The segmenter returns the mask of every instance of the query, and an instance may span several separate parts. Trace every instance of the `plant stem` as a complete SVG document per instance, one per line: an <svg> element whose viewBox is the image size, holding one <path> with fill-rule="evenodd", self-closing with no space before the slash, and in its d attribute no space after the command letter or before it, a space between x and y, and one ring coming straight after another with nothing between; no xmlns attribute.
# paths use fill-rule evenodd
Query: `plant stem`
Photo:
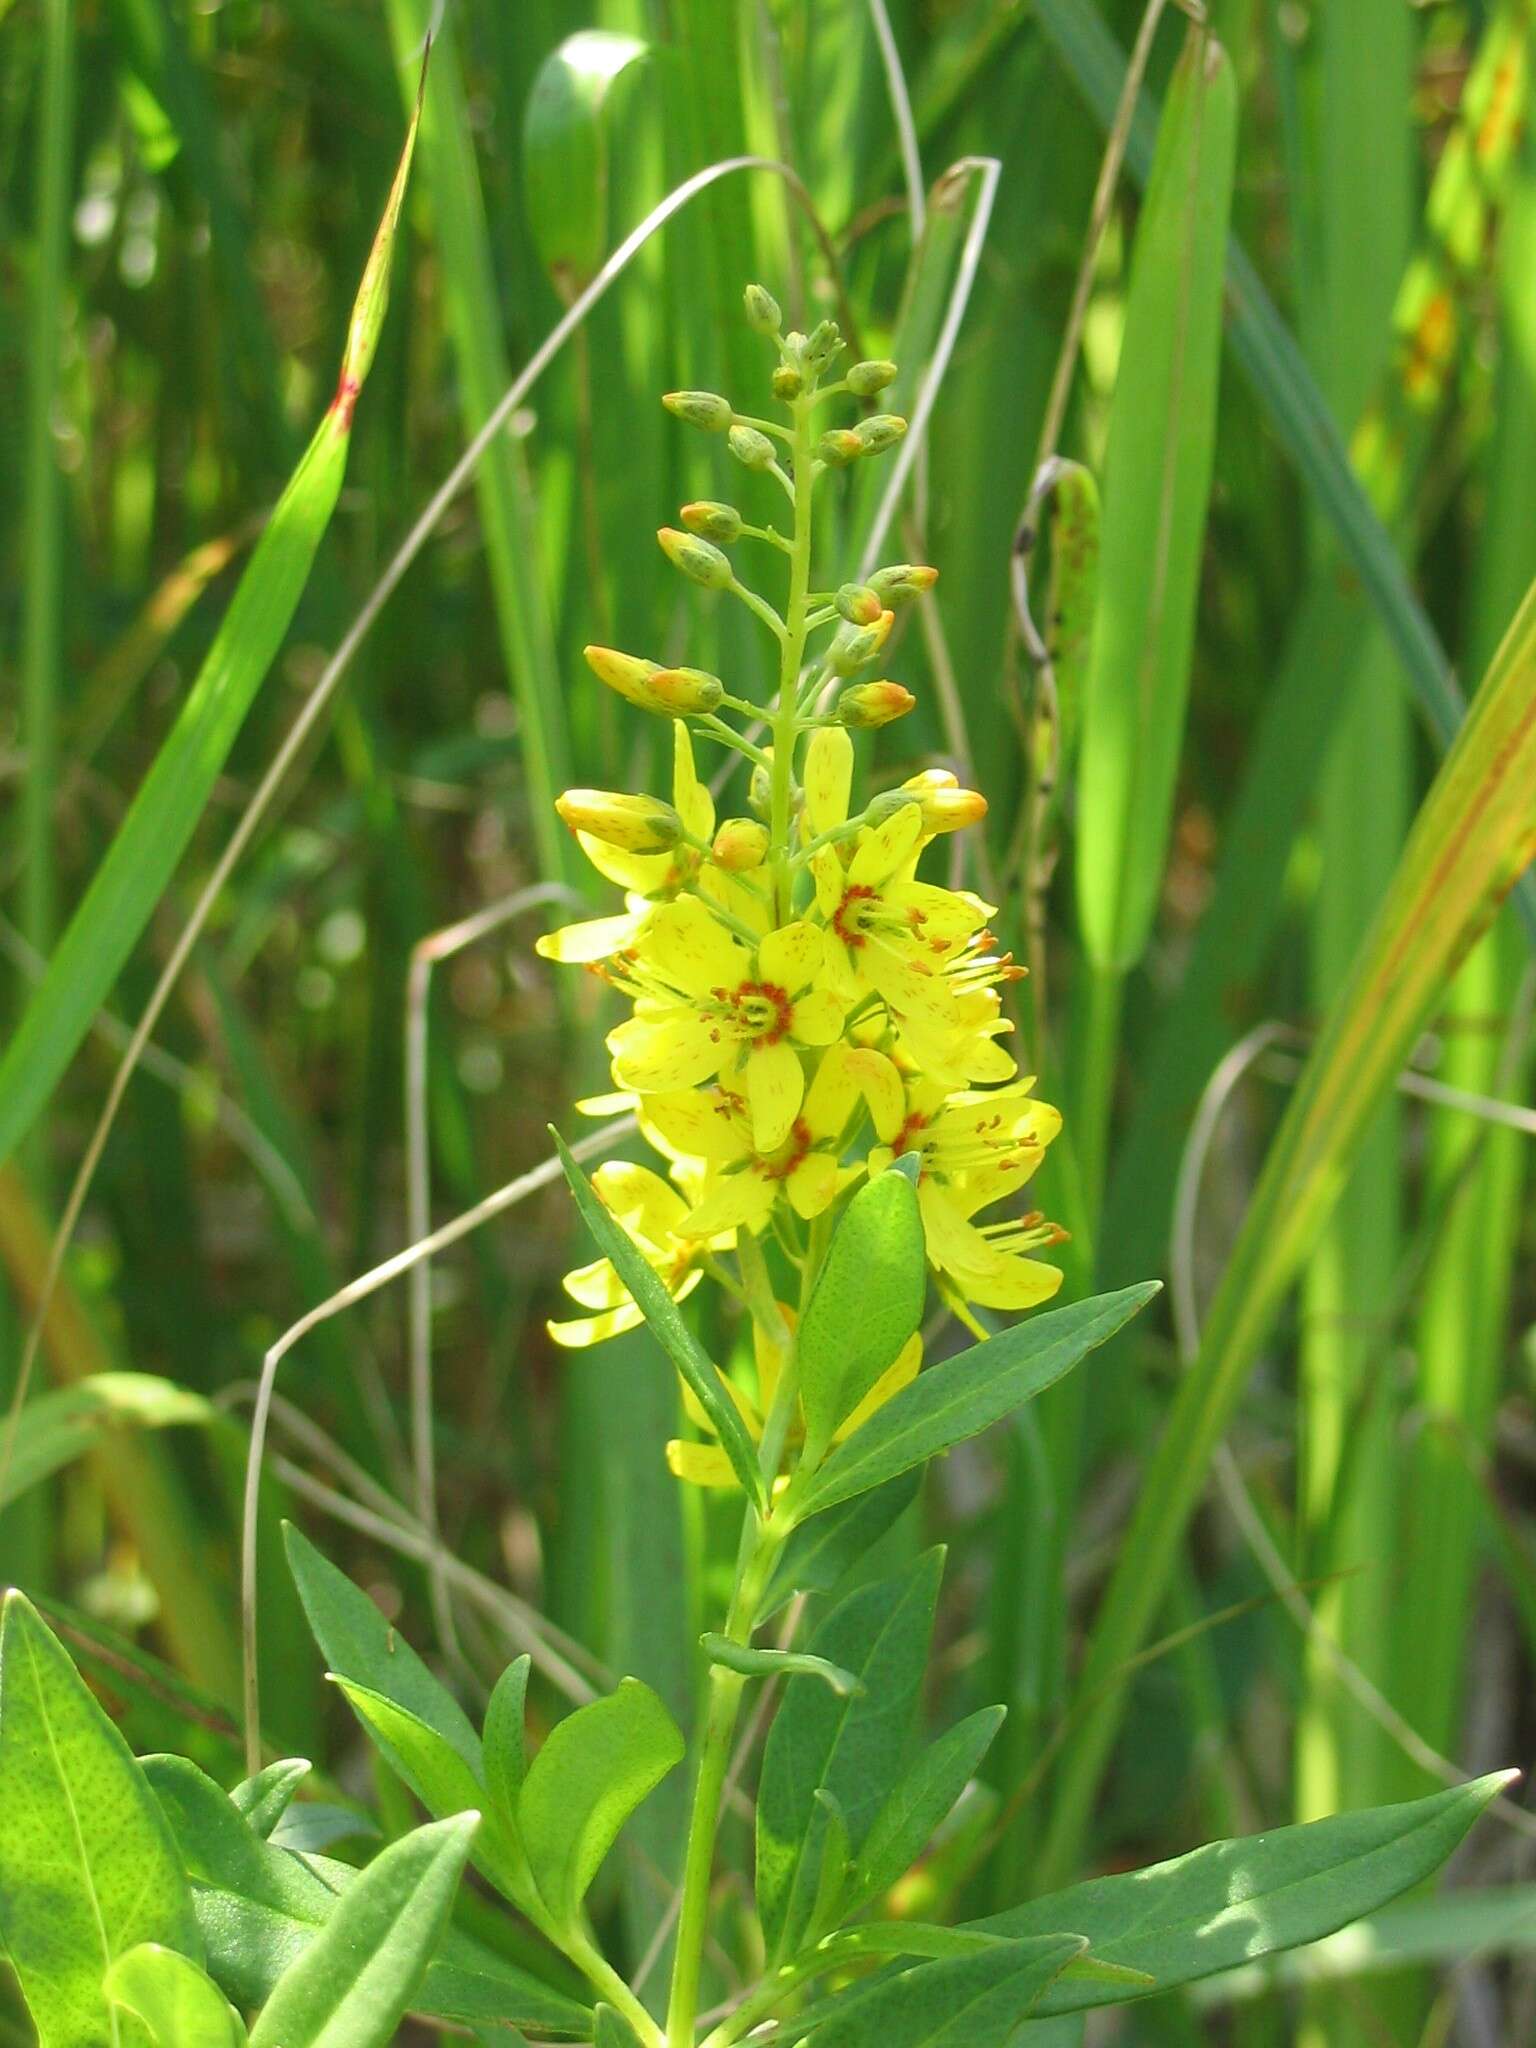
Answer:
<svg viewBox="0 0 1536 2048"><path fill-rule="evenodd" d="M782 922L790 916L790 800L797 718L797 686L806 643L811 559L812 468L809 403L802 398L793 405L793 439L794 522L784 636L781 645L778 703L773 723L774 757L771 787L770 829L777 919Z"/></svg>

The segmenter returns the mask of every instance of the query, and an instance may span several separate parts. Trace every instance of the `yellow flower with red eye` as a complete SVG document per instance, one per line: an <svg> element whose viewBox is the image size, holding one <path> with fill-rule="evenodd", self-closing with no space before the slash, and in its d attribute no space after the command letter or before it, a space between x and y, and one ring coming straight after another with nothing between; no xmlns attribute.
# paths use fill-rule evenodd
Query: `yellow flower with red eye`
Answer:
<svg viewBox="0 0 1536 2048"><path fill-rule="evenodd" d="M693 1203L649 1168L626 1161L606 1161L595 1170L591 1185L677 1301L686 1298L702 1278L703 1264L711 1251L729 1245L731 1238L710 1240L696 1233L683 1234L680 1229ZM609 1260L603 1257L565 1275L564 1286L574 1301L589 1312L583 1317L548 1323L549 1334L565 1348L583 1348L640 1325L643 1316Z"/></svg>
<svg viewBox="0 0 1536 2048"><path fill-rule="evenodd" d="M754 1322L754 1348L759 1395L756 1404L727 1375L724 1382L755 1444L762 1441L764 1418L771 1409L784 1364L785 1350ZM725 1450L718 1443L671 1440L665 1449L669 1466L675 1477L704 1488L739 1488L740 1483ZM922 1336L912 1336L891 1365L837 1430L832 1441L840 1444L916 1377L922 1365ZM713 1437L713 1425L689 1388L684 1387L684 1406L690 1420L707 1436ZM786 1453L803 1441L803 1422L798 1412L786 1439ZM778 1308L788 1330L794 1328L793 1312L781 1303Z"/></svg>
<svg viewBox="0 0 1536 2048"><path fill-rule="evenodd" d="M1053 1296L1062 1282L1061 1271L1026 1254L1063 1241L1063 1232L1037 1212L977 1226L974 1214L1026 1185L1062 1124L1059 1111L1031 1096L1032 1078L999 1089L952 1092L927 1076L907 1083L899 1117L888 1096L872 1106L881 1143L870 1151L869 1170L873 1176L911 1152L919 1156L918 1200L930 1263L966 1302L1002 1309L1025 1309Z"/></svg>
<svg viewBox="0 0 1536 2048"><path fill-rule="evenodd" d="M617 1085L647 1095L691 1088L716 1077L746 1097L755 1149L770 1154L788 1139L804 1099L806 1083L801 1051L832 1045L841 1034L846 1005L825 984L825 943L820 929L803 920L780 927L750 947L732 935L699 897L685 897L656 909L645 921L621 963L623 983L635 996L635 1014L608 1035Z"/></svg>
<svg viewBox="0 0 1536 2048"><path fill-rule="evenodd" d="M679 1227L683 1233L710 1237L744 1227L756 1235L769 1225L776 1204L785 1199L796 1214L807 1221L827 1209L863 1172L862 1164L842 1165L841 1157L852 1117L880 1071L888 1074L899 1102L902 1089L894 1069L880 1054L839 1043L825 1051L786 1139L766 1153L755 1147L749 1107L741 1094L721 1085L648 1096L640 1101L640 1122L645 1135L685 1173L698 1178L700 1197Z"/></svg>

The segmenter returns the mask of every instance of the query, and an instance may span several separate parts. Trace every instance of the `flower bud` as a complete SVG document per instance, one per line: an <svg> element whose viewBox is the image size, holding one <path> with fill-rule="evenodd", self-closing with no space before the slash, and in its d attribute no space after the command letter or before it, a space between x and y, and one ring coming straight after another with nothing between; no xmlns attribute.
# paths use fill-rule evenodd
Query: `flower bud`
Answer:
<svg viewBox="0 0 1536 2048"><path fill-rule="evenodd" d="M728 443L731 454L749 469L759 471L767 470L775 461L775 451L772 441L757 429L738 423L729 428Z"/></svg>
<svg viewBox="0 0 1536 2048"><path fill-rule="evenodd" d="M703 391L681 391L664 394L662 404L679 419L709 431L722 432L729 428L733 417L733 410L728 400L720 395Z"/></svg>
<svg viewBox="0 0 1536 2048"><path fill-rule="evenodd" d="M655 712L663 708L650 686L652 678L660 672L657 663L602 646L590 645L583 650L585 660L595 675L628 702L646 711Z"/></svg>
<svg viewBox="0 0 1536 2048"><path fill-rule="evenodd" d="M870 586L887 606L899 607L932 589L938 579L938 570L924 565L896 564L880 569L870 579Z"/></svg>
<svg viewBox="0 0 1536 2048"><path fill-rule="evenodd" d="M820 436L813 450L814 456L830 467L846 467L865 453L864 445L855 431L847 429L832 429Z"/></svg>
<svg viewBox="0 0 1536 2048"><path fill-rule="evenodd" d="M770 842L768 830L764 824L749 818L732 818L724 821L714 839L712 853L717 864L731 872L746 872L761 866L767 856Z"/></svg>
<svg viewBox="0 0 1536 2048"><path fill-rule="evenodd" d="M917 798L922 807L924 831L933 835L963 829L979 822L988 814L987 799L978 792L961 787L953 773L943 769L931 769L909 778L901 788Z"/></svg>
<svg viewBox="0 0 1536 2048"><path fill-rule="evenodd" d="M864 822L870 826L877 826L883 823L898 811L911 806L920 804L921 800L916 793L906 788L902 787L884 792L872 799L863 813Z"/></svg>
<svg viewBox="0 0 1536 2048"><path fill-rule="evenodd" d="M713 712L724 694L724 685L719 677L699 669L683 667L670 669L658 669L649 679L649 687L664 708L675 716Z"/></svg>
<svg viewBox="0 0 1536 2048"><path fill-rule="evenodd" d="M873 455L885 453L906 435L908 423L904 418L893 414L878 414L860 422L853 430L860 443L862 453Z"/></svg>
<svg viewBox="0 0 1536 2048"><path fill-rule="evenodd" d="M772 792L771 772L773 755L773 748L764 748L765 763L754 763L750 776L748 797L750 808L760 817L765 819L771 816Z"/></svg>
<svg viewBox="0 0 1536 2048"><path fill-rule="evenodd" d="M917 700L905 687L893 681L882 679L852 686L840 693L835 706L835 715L843 726L859 729L870 729L884 726L910 711Z"/></svg>
<svg viewBox="0 0 1536 2048"><path fill-rule="evenodd" d="M815 376L842 352L844 344L840 331L835 323L829 320L822 320L812 331L804 346L806 368Z"/></svg>
<svg viewBox="0 0 1536 2048"><path fill-rule="evenodd" d="M784 402L789 402L801 396L804 390L804 378L800 369L793 364L785 363L777 367L772 374L771 387L774 396Z"/></svg>
<svg viewBox="0 0 1536 2048"><path fill-rule="evenodd" d="M776 336L781 328L782 316L778 303L764 287L754 283L746 286L744 296L745 312L748 323L756 332L768 336Z"/></svg>
<svg viewBox="0 0 1536 2048"><path fill-rule="evenodd" d="M680 815L671 805L653 797L587 789L573 789L556 798L556 810L571 830L586 834L623 851L649 854L669 851L679 843L684 830Z"/></svg>
<svg viewBox="0 0 1536 2048"><path fill-rule="evenodd" d="M872 397L888 386L898 374L898 366L892 361L881 359L870 359L851 366L846 375L847 385L854 394L863 397Z"/></svg>
<svg viewBox="0 0 1536 2048"><path fill-rule="evenodd" d="M708 541L669 527L658 529L659 543L671 562L693 580L707 588L720 589L728 587L734 579L729 559Z"/></svg>
<svg viewBox="0 0 1536 2048"><path fill-rule="evenodd" d="M869 625L876 621L884 608L878 593L866 585L850 582L841 586L835 596L835 609L844 620L857 625Z"/></svg>
<svg viewBox="0 0 1536 2048"><path fill-rule="evenodd" d="M719 501L695 501L682 506L679 517L690 532L722 545L730 545L740 538L743 526L742 516L733 506Z"/></svg>
<svg viewBox="0 0 1536 2048"><path fill-rule="evenodd" d="M838 630L828 650L827 661L832 673L839 676L850 675L874 657L887 640L895 615L887 609L875 621L865 626L844 625Z"/></svg>

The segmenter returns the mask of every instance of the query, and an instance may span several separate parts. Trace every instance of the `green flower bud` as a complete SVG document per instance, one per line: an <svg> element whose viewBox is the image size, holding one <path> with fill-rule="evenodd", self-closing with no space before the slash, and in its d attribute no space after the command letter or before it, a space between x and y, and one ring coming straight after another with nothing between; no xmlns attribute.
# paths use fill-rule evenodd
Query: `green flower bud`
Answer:
<svg viewBox="0 0 1536 2048"><path fill-rule="evenodd" d="M853 685L841 693L835 705L835 715L842 725L856 729L871 729L884 726L910 711L916 705L916 698L900 684L888 679Z"/></svg>
<svg viewBox="0 0 1536 2048"><path fill-rule="evenodd" d="M846 621L859 626L872 624L878 619L884 607L878 593L869 586L851 582L840 586L834 601L837 612Z"/></svg>
<svg viewBox="0 0 1536 2048"><path fill-rule="evenodd" d="M896 564L880 569L870 579L870 586L888 607L899 607L932 589L938 579L938 570L925 565Z"/></svg>
<svg viewBox="0 0 1536 2048"><path fill-rule="evenodd" d="M859 397L872 397L888 386L898 374L898 366L892 361L881 359L871 359L854 364L846 374L846 381L850 390Z"/></svg>
<svg viewBox="0 0 1536 2048"><path fill-rule="evenodd" d="M708 541L669 527L658 529L659 543L671 562L694 581L707 588L720 589L728 587L733 580L733 572L728 558Z"/></svg>
<svg viewBox="0 0 1536 2048"><path fill-rule="evenodd" d="M756 284L747 284L744 296L745 310L748 323L756 332L768 336L777 336L782 320L781 310L777 302L765 288Z"/></svg>
<svg viewBox="0 0 1536 2048"><path fill-rule="evenodd" d="M800 369L793 364L785 363L777 367L772 374L771 385L774 396L785 403L802 396L805 381Z"/></svg>
<svg viewBox="0 0 1536 2048"><path fill-rule="evenodd" d="M879 414L860 422L853 430L861 444L861 452L871 455L877 455L885 452L903 438L907 431L907 420L894 414Z"/></svg>
<svg viewBox="0 0 1536 2048"><path fill-rule="evenodd" d="M807 369L814 375L829 365L844 348L844 343L837 325L829 320L823 320L815 327L805 343L805 361Z"/></svg>
<svg viewBox="0 0 1536 2048"><path fill-rule="evenodd" d="M833 429L821 434L813 450L815 457L829 467L844 467L859 459L865 452L864 445L855 431L846 429Z"/></svg>
<svg viewBox="0 0 1536 2048"><path fill-rule="evenodd" d="M733 417L733 410L728 400L717 394L701 391L681 391L664 394L662 401L663 405L678 418L708 431L722 432L729 428Z"/></svg>
<svg viewBox="0 0 1536 2048"><path fill-rule="evenodd" d="M884 644L889 634L895 615L887 609L873 623L862 626L846 624L839 629L830 646L827 657L828 665L834 674L844 677L851 674L871 660Z"/></svg>
<svg viewBox="0 0 1536 2048"><path fill-rule="evenodd" d="M686 529L694 534L723 545L731 545L740 538L743 526L742 516L733 506L719 501L695 501L681 507L680 516Z"/></svg>
<svg viewBox="0 0 1536 2048"><path fill-rule="evenodd" d="M680 815L671 805L653 797L589 789L568 790L556 799L556 810L570 829L627 852L656 853L669 851L679 843L684 830Z"/></svg>
<svg viewBox="0 0 1536 2048"><path fill-rule="evenodd" d="M756 429L743 424L735 424L729 429L728 444L731 453L749 469L759 471L767 470L775 461L775 450L771 439Z"/></svg>
<svg viewBox="0 0 1536 2048"><path fill-rule="evenodd" d="M720 678L702 670L686 668L657 669L649 679L649 688L665 709L674 715L702 714L716 710L724 693L724 685Z"/></svg>

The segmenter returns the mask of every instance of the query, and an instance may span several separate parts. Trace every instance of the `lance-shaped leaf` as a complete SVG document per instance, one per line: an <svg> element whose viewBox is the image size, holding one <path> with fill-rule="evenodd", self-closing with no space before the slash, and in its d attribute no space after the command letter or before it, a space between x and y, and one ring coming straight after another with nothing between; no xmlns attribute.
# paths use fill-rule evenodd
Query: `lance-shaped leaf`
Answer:
<svg viewBox="0 0 1536 2048"><path fill-rule="evenodd" d="M1224 1433L1278 1309L1346 1183L1365 1132L1449 985L1451 974L1536 852L1536 592L1523 602L1415 821L1392 883L1287 1108L1206 1319L1198 1357L1183 1380L1139 1494L1137 1511L1093 1631L1079 1683L1085 1711L1063 1765L1047 1851L1049 1879L1069 1875L1124 1703L1127 1673L1162 1604L1188 1521L1203 1491L1212 1453Z"/></svg>
<svg viewBox="0 0 1536 2048"><path fill-rule="evenodd" d="M0 1061L0 1162L27 1132L79 1046L176 868L292 619L338 498L344 474L356 401L373 358L386 304L388 276L416 133L413 120L351 316L336 394L262 534L190 693L58 945Z"/></svg>
<svg viewBox="0 0 1536 2048"><path fill-rule="evenodd" d="M279 1759L239 1784L230 1793L231 1802L257 1834L269 1839L286 1814L299 1786L312 1768L306 1759Z"/></svg>
<svg viewBox="0 0 1536 2048"><path fill-rule="evenodd" d="M922 1964L838 2000L808 2038L814 2048L1005 2048L1066 1966L1084 1951L1084 1940L1067 1934L1012 1942L976 1954Z"/></svg>
<svg viewBox="0 0 1536 2048"><path fill-rule="evenodd" d="M487 1707L483 1733L483 1756L485 1780L495 1811L510 1820L515 1818L526 1772L525 1726L525 1703L532 1658L525 1654L508 1665L498 1680Z"/></svg>
<svg viewBox="0 0 1536 2048"><path fill-rule="evenodd" d="M646 1322L699 1402L750 1499L762 1508L767 1497L754 1446L737 1404L730 1398L718 1371L696 1339L664 1284L596 1194L558 1133L550 1131L583 1222L645 1316Z"/></svg>
<svg viewBox="0 0 1536 2048"><path fill-rule="evenodd" d="M1328 1935L1412 1888L1439 1868L1513 1773L1504 1772L1406 1804L1355 1812L1238 1840L1214 1843L1149 1869L1096 1879L975 1924L985 1931L1022 1938L1067 1925L1088 1937L1093 1957L1151 1975L1159 1992ZM1078 1977L1055 1985L1042 2003L1044 2013L1062 2013L1144 1997L1147 1987Z"/></svg>
<svg viewBox="0 0 1536 2048"><path fill-rule="evenodd" d="M920 1476L913 1470L794 1529L779 1554L756 1617L759 1624L773 1616L795 1593L834 1591L855 1566L859 1565L916 1497Z"/></svg>
<svg viewBox="0 0 1536 2048"><path fill-rule="evenodd" d="M802 1408L806 1419L806 1457L818 1460L840 1424L856 1409L920 1326L926 1283L924 1236L915 1187L906 1174L895 1170L864 1184L853 1196L836 1227L797 1334Z"/></svg>
<svg viewBox="0 0 1536 2048"><path fill-rule="evenodd" d="M113 1371L88 1375L74 1385L45 1393L26 1403L18 1415L10 1463L0 1475L0 1508L119 1431L210 1423L216 1413L205 1398L155 1375Z"/></svg>
<svg viewBox="0 0 1536 2048"><path fill-rule="evenodd" d="M1084 694L1079 772L1077 865L1079 919L1089 955L1099 967L1127 969L1145 948L1160 891L1188 693L1197 591L1214 450L1226 233L1235 161L1238 88L1223 48L1203 29L1191 28L1169 92L1132 263L1122 347L1107 443L1098 597Z"/></svg>
<svg viewBox="0 0 1536 2048"><path fill-rule="evenodd" d="M161 1945L145 1942L121 1955L105 1975L103 1988L110 2005L124 2009L142 2023L157 2048L243 2048L248 2038L243 2021L208 1975L192 1960Z"/></svg>
<svg viewBox="0 0 1536 2048"><path fill-rule="evenodd" d="M855 1676L863 1690L841 1698L815 1678L790 1678L765 1745L757 1810L756 1873L758 1910L770 1954L785 1958L800 1947L815 1911L828 1813L818 1794L829 1794L846 1826L848 1850L860 1853L887 1788L899 1770L924 1672L944 1554L935 1549L893 1577L857 1590L830 1613L810 1641L810 1651Z"/></svg>
<svg viewBox="0 0 1536 2048"><path fill-rule="evenodd" d="M990 1746L1007 1713L1005 1707L993 1705L966 1718L929 1746L895 1783L876 1816L856 1863L854 1879L845 1907L848 1912L887 1891L905 1874L953 1807Z"/></svg>
<svg viewBox="0 0 1536 2048"><path fill-rule="evenodd" d="M521 1791L518 1814L523 1843L541 1896L559 1926L568 1927L575 1923L581 1902L625 1820L684 1756L685 1744L670 1714L653 1690L636 1679L624 1679L613 1694L582 1707L556 1725L529 1767Z"/></svg>
<svg viewBox="0 0 1536 2048"><path fill-rule="evenodd" d="M388 1847L350 1886L316 1938L278 1981L251 2034L253 2048L388 2048L446 1926L479 1815L470 1813L422 1827Z"/></svg>
<svg viewBox="0 0 1536 2048"><path fill-rule="evenodd" d="M163 1816L131 1753L40 1616L20 1592L6 1594L0 1632L0 1936L44 2048L117 2039L101 1980L117 1958L144 1942L158 1942L196 1957L202 1951L185 1874Z"/></svg>
<svg viewBox="0 0 1536 2048"><path fill-rule="evenodd" d="M802 1519L878 1486L984 1430L1058 1380L1094 1348L1120 1329L1158 1290L1158 1283L1147 1283L1033 1317L925 1371L873 1415L813 1475L795 1506Z"/></svg>
<svg viewBox="0 0 1536 2048"><path fill-rule="evenodd" d="M523 130L524 191L527 215L539 253L557 288L567 302L591 280L608 252L609 129L611 92L617 80L647 54L647 46L630 35L586 28L566 38L542 63L530 90Z"/></svg>

